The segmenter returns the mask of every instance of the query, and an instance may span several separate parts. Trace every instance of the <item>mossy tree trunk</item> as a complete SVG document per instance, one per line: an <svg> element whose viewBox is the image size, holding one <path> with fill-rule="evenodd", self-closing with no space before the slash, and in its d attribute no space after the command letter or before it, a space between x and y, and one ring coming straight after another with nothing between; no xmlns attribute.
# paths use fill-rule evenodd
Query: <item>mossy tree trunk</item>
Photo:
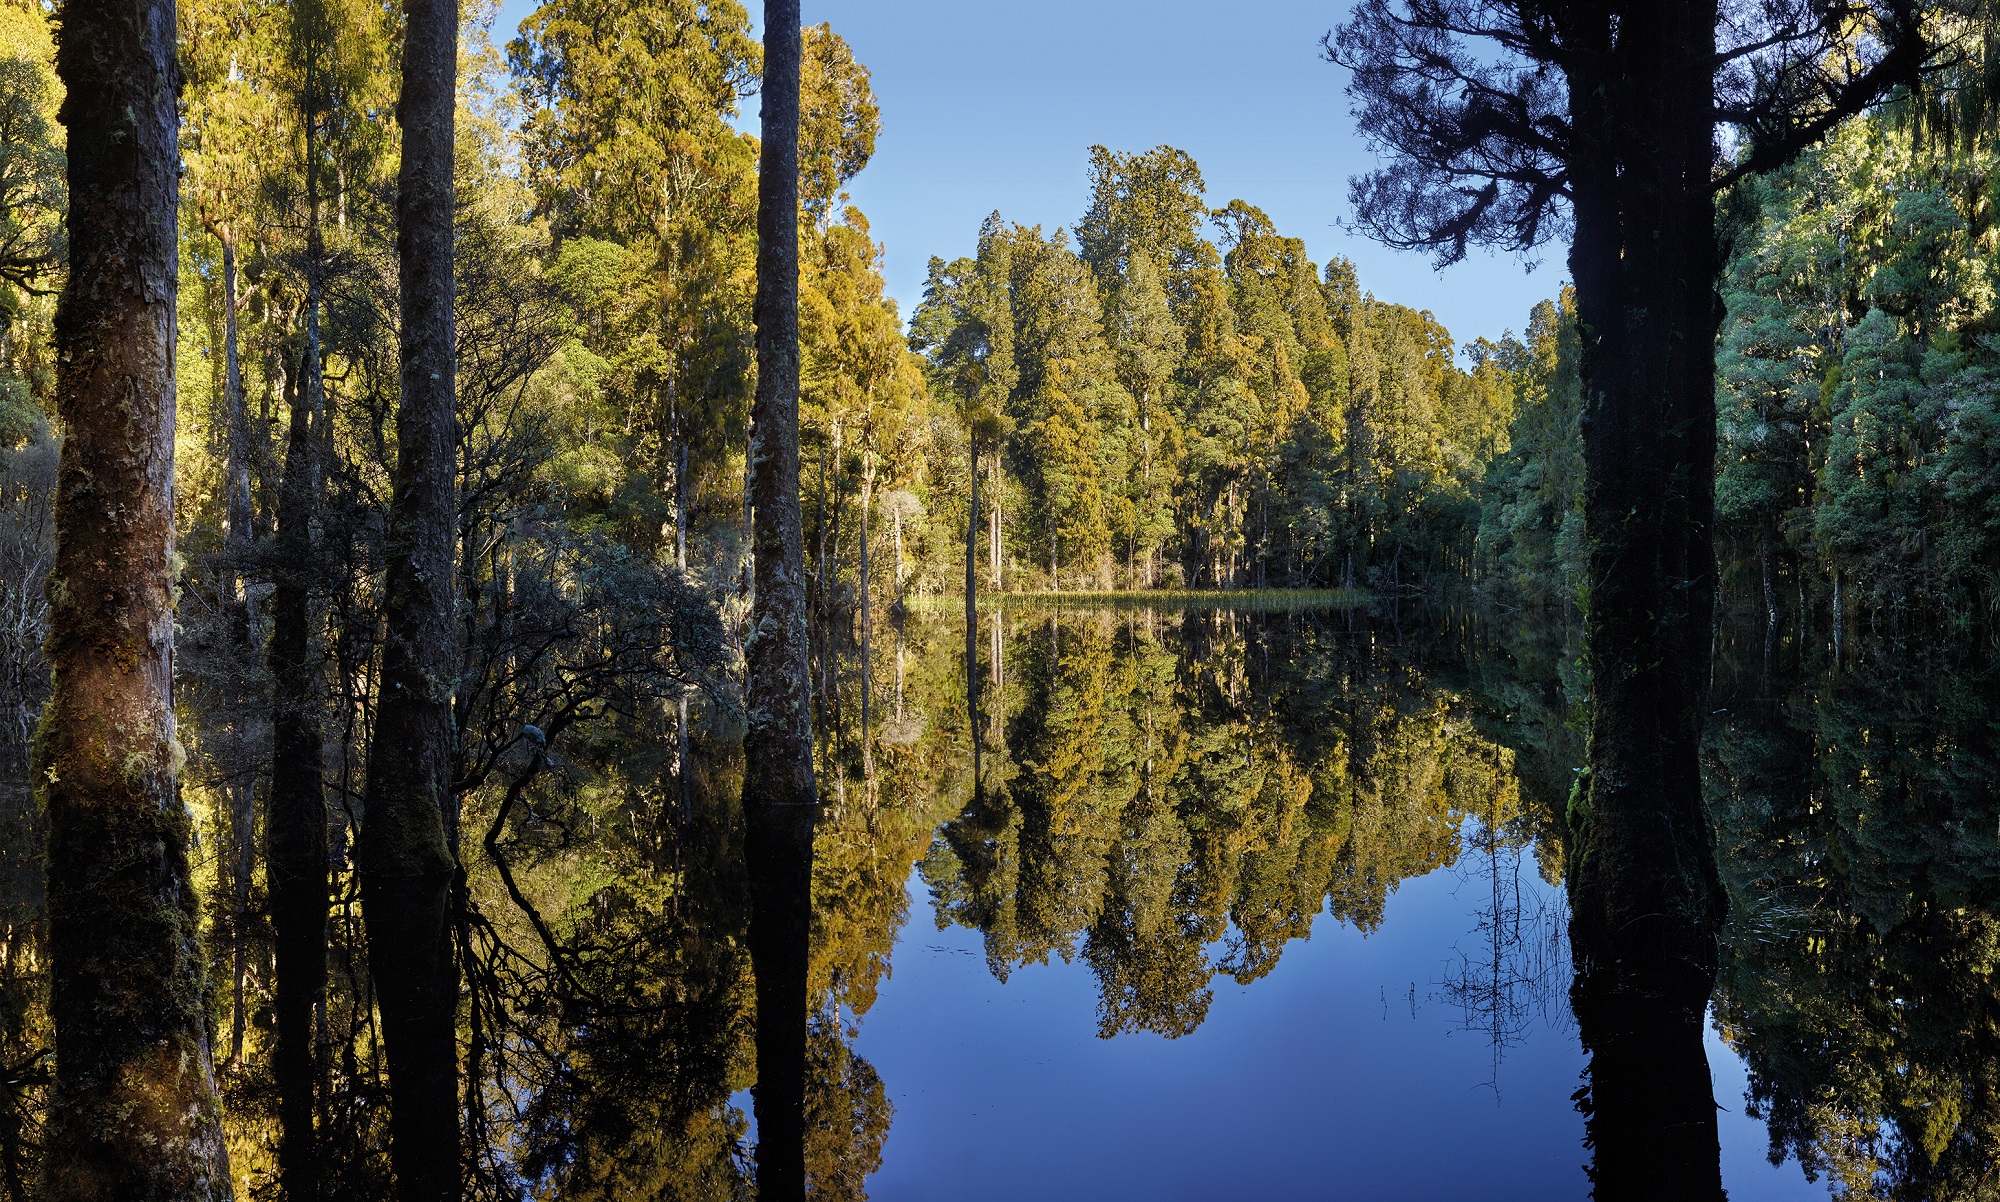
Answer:
<svg viewBox="0 0 2000 1202"><path fill-rule="evenodd" d="M812 747L802 525L799 500L798 157L802 40L798 0L766 0L756 306L758 368L749 463L753 509L754 596L748 657L749 726L745 741L745 855L752 902L748 938L756 980L758 1081L755 1090L758 1195L762 1202L799 1202L805 1197L804 1098L813 836L817 806Z"/></svg>
<svg viewBox="0 0 2000 1202"><path fill-rule="evenodd" d="M34 771L48 814L47 891L56 1059L41 1195L50 1202L227 1199L232 1191L215 1092L195 898L189 880L189 823L176 782L182 754L175 734L171 692L178 155L176 12L172 0L95 0L64 6L56 66L67 91L70 272L57 315L57 402L64 429L55 509L56 563L48 584L53 690L43 717Z"/></svg>
<svg viewBox="0 0 2000 1202"><path fill-rule="evenodd" d="M388 533L386 633L357 856L372 975L381 1012L391 1091L391 1160L400 1202L440 1202L460 1195L461 1165L456 1032L458 980L454 955L455 813L451 792L454 591L453 548L456 450L453 233L454 116L458 23L457 0L409 0L398 115L403 141L397 203L401 294L402 386Z"/></svg>

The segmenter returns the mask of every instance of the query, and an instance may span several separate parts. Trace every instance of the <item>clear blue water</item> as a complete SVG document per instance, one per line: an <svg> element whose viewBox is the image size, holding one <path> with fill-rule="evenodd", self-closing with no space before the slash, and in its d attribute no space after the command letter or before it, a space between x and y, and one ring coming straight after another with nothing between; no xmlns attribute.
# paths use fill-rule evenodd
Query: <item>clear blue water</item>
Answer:
<svg viewBox="0 0 2000 1202"><path fill-rule="evenodd" d="M1271 974L1246 986L1218 976L1213 1004L1199 1030L1172 1040L1146 1032L1097 1036L1097 982L1080 958L1021 967L1002 984L987 968L980 934L954 925L940 931L920 874L910 878L910 913L875 1005L860 1022L856 1049L880 1072L896 1113L868 1196L879 1201L1145 1198L1168 1202L1226 1199L1551 1199L1587 1197L1582 1121L1571 1100L1587 1063L1568 1012L1566 953L1542 960L1546 979L1516 986L1519 1022L1499 1039L1452 987L1490 951L1491 877L1483 860L1406 881L1390 896L1382 927L1367 935L1321 912L1308 939L1291 943ZM1795 1163L1770 1165L1764 1123L1744 1114L1742 1063L1712 1031L1708 1046L1720 1104L1724 1179L1733 1199L1824 1198ZM1549 936L1562 896L1535 875L1531 851L1517 873L1502 854L1503 883L1519 882L1528 938Z"/></svg>

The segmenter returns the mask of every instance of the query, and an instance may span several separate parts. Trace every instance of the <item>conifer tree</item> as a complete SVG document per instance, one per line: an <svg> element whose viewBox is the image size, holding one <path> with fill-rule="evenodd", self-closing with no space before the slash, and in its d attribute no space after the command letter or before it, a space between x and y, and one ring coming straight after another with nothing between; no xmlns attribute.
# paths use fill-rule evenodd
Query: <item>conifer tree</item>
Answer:
<svg viewBox="0 0 2000 1202"><path fill-rule="evenodd" d="M55 511L57 558L48 583L53 691L44 713L33 771L48 815L47 888L56 1062L40 1196L55 1202L112 1198L157 1202L230 1198L230 1176L215 1092L189 853L190 829L177 782L183 758L172 705L172 596L179 93L175 9L167 0L108 0L64 7L56 55L69 137L69 273L57 318L59 412L65 427Z"/></svg>
<svg viewBox="0 0 2000 1202"><path fill-rule="evenodd" d="M1475 242L1527 251L1567 231L1582 343L1585 526L1590 550L1588 649L1592 680L1591 776L1570 873L1580 1018L1606 1088L1594 1099L1598 1197L1632 1197L1670 1187L1687 1196L1720 1196L1712 1111L1691 1124L1675 1090L1646 1095L1644 1057L1699 1056L1700 1016L1716 972L1716 936L1724 904L1699 778L1698 741L1706 713L1713 612L1715 245L1714 192L1732 181L1782 163L1895 85L1914 82L1925 57L1915 6L1898 0L1859 6L1804 0L1773 5L1688 1L1554 5L1528 2L1366 0L1327 45L1330 57L1353 70L1362 131L1393 156L1390 165L1352 184L1360 223L1390 245L1431 250L1440 265L1459 260ZM1713 131L1720 120L1741 128L1748 144L1735 164L1718 163ZM1869 54L1835 53L1866 30ZM1675 1082L1692 1078L1662 1061L1659 1069ZM1645 1139L1648 1126L1673 1133L1673 1140Z"/></svg>
<svg viewBox="0 0 2000 1202"><path fill-rule="evenodd" d="M458 441L454 309L454 177L459 18L457 0L412 0L408 7L398 119L404 137L396 198L401 290L401 393L396 422L397 448L387 540L388 568L385 641L356 864L363 895L370 967L381 1010L391 1089L391 1156L400 1202L441 1202L459 1197L461 1183L457 1024L459 996L454 913L458 816L453 790L452 692L455 669L455 489Z"/></svg>
<svg viewBox="0 0 2000 1202"><path fill-rule="evenodd" d="M750 297L752 287L755 141L731 127L740 96L753 84L758 56L745 9L737 0L545 0L524 23L509 52L526 110L521 136L527 177L558 235L601 240L623 249L613 320L588 345L607 360L630 434L625 452L637 467L620 499L628 538L643 547L671 536L677 562L685 567L689 522L699 499L696 479L742 432L748 406ZM830 138L851 152L836 118ZM829 89L847 85L829 74Z"/></svg>
<svg viewBox="0 0 2000 1202"><path fill-rule="evenodd" d="M799 325L800 125L802 36L797 0L766 0L756 311L758 371L749 463L755 569L750 643L743 803L746 825L744 853L751 898L749 938L757 989L757 1051L758 1195L779 1202L802 1202L805 1196L805 1090L813 835L818 809L812 749L802 522L799 497Z"/></svg>
<svg viewBox="0 0 2000 1202"><path fill-rule="evenodd" d="M1168 299L1149 252L1133 253L1107 304L1107 337L1117 364L1119 379L1135 404L1137 446L1129 448L1133 469L1120 491L1132 511L1126 538L1134 584L1150 588L1160 547L1172 533L1171 481L1177 466L1172 460L1172 414L1167 395L1185 348L1185 338L1172 316Z"/></svg>

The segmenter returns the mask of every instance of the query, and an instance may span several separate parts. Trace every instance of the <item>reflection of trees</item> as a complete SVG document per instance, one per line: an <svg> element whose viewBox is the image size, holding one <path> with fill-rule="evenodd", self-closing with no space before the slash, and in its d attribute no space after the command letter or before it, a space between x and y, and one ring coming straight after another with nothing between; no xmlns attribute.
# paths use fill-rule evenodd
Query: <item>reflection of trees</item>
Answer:
<svg viewBox="0 0 2000 1202"><path fill-rule="evenodd" d="M1462 1011L1462 1029L1484 1035L1491 1044L1494 1076L1489 1083L1498 1097L1503 1054L1540 1025L1567 1022L1563 993L1570 970L1565 928L1568 914L1559 899L1522 886L1521 873L1530 852L1517 822L1511 828L1484 817L1466 833L1466 854L1458 870L1480 904L1476 931L1471 939L1457 948L1458 962L1448 967L1440 991L1442 1000Z"/></svg>
<svg viewBox="0 0 2000 1202"><path fill-rule="evenodd" d="M1475 733L1465 706L1388 652L1305 616L1189 612L1168 634L1146 613L1047 614L1015 621L1008 649L1007 769L942 828L923 867L940 920L982 930L994 974L1080 950L1100 982L1100 1032L1148 1030L1172 1036L1192 1032L1205 1017L1216 972L1246 983L1270 972L1291 940L1305 938L1321 911L1370 930L1380 923L1387 896L1402 881L1455 862L1465 815L1518 809L1511 754Z"/></svg>
<svg viewBox="0 0 2000 1202"><path fill-rule="evenodd" d="M480 1091L471 1144L488 1158L483 1177L497 1192L529 1186L563 1198L729 1198L749 1195L741 1149L746 1123L727 1098L742 1079L747 1040L747 959L741 948L743 888L733 815L698 806L694 823L678 823L677 783L658 770L668 760L639 739L607 735L594 745L575 744L559 775L524 797L505 837L494 839L494 867L476 861L470 886L478 916L469 941L467 981L470 998L468 1077ZM699 783L708 799L734 796L727 765ZM498 879L497 864L506 864L512 887Z"/></svg>
<svg viewBox="0 0 2000 1202"><path fill-rule="evenodd" d="M1926 1200L1990 1197L2000 1142L2000 1002L1993 978L2000 965L2000 778L1995 765L1994 675L1988 648L1947 640L1929 649L1868 647L1845 668L1769 700L1754 681L1739 684L1710 736L1710 792L1732 905L1716 1012L1727 1037L1749 1063L1752 1107L1769 1122L1773 1157L1790 1155L1844 1196Z"/></svg>

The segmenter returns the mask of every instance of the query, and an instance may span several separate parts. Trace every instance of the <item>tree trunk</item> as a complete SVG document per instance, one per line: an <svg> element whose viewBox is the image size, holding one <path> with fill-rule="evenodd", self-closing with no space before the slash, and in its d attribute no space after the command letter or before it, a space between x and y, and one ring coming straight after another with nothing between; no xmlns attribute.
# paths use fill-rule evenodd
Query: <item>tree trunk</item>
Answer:
<svg viewBox="0 0 2000 1202"><path fill-rule="evenodd" d="M1593 1198L1604 1200L1686 1198L1721 1199L1717 1108L1705 1050L1703 1012L1629 990L1605 988L1601 973L1581 972L1571 999L1588 1055L1586 1126L1593 1159L1589 1169Z"/></svg>
<svg viewBox="0 0 2000 1202"><path fill-rule="evenodd" d="M231 1017L229 1066L241 1065L247 1024L248 947L246 937L251 919L251 887L254 870L254 834L255 812L254 784L244 782L224 785L223 792L230 805L230 842L234 860L228 872L233 900L231 931L232 967Z"/></svg>
<svg viewBox="0 0 2000 1202"><path fill-rule="evenodd" d="M1614 1009L1676 1014L1697 1027L1717 972L1716 938L1725 905L1699 779L1699 739L1706 708L1713 602L1714 333L1718 327L1712 193L1712 80L1717 0L1664 0L1623 6L1618 27L1604 22L1602 51L1579 55L1569 69L1576 226L1570 259L1583 338L1585 501L1591 595L1587 624L1593 707L1590 795L1571 874L1572 938L1581 995L1621 997ZM1712 1120L1701 1157L1664 1138L1633 1152L1653 1157L1624 1176L1647 1196L1720 1198Z"/></svg>
<svg viewBox="0 0 2000 1202"><path fill-rule="evenodd" d="M861 513L859 535L859 572L862 646L861 652L862 720L864 754L867 748L867 736L871 713L872 625L869 530L874 488L875 470L873 453L866 450L861 499Z"/></svg>
<svg viewBox="0 0 2000 1202"><path fill-rule="evenodd" d="M1832 630L1835 668L1841 667L1844 655L1844 639L1846 618L1842 574L1836 565L1832 571Z"/></svg>
<svg viewBox="0 0 2000 1202"><path fill-rule="evenodd" d="M389 1072L391 1161L400 1202L435 1202L459 1197L461 1173L456 1031L458 981L454 958L452 900L457 820L450 789L453 644L456 423L454 367L453 176L458 14L457 0L409 0L398 118L404 140L396 203L400 265L402 381L388 538L385 640L356 861Z"/></svg>
<svg viewBox="0 0 2000 1202"><path fill-rule="evenodd" d="M314 1119L316 1110L313 1024L324 998L329 856L322 773L323 737L319 723L316 662L312 649L309 581L313 570L310 524L321 500L313 405L300 395L298 380L319 378L315 347L310 336L302 371L288 378L291 407L290 430L278 517L278 562L272 599L273 633L267 656L273 683L272 787L267 820L267 881L275 941L275 1045L273 1074L280 1098L280 1182L289 1202L304 1202L320 1195L320 1181Z"/></svg>
<svg viewBox="0 0 2000 1202"><path fill-rule="evenodd" d="M44 1132L43 1199L137 1202L229 1199L232 1187L214 1087L197 904L189 879L190 828L176 781L181 758L171 698L178 154L176 11L170 0L100 0L65 5L56 63L67 94L70 271L56 318L58 408L64 431L55 513L56 561L48 580L52 689L37 742L34 771L48 819L47 896L56 1056L54 1086Z"/></svg>
<svg viewBox="0 0 2000 1202"><path fill-rule="evenodd" d="M215 231L222 248L223 314L223 419L226 442L224 481L224 542L228 565L224 576L226 613L232 649L239 660L239 680L249 680L256 615L241 565L252 542L252 501L249 464L250 437L241 370L238 319L239 285L234 228L224 223ZM248 973L246 935L250 920L250 897L253 874L256 804L254 780L225 785L232 812L232 840L236 854L233 876L235 915L232 933L233 969L230 1063L241 1063L247 1018L246 991Z"/></svg>
<svg viewBox="0 0 2000 1202"><path fill-rule="evenodd" d="M310 1202L320 1196L322 1184L315 1120L317 1110L314 1023L325 1001L329 858L323 775L323 736L319 722L318 672L311 629L311 585L316 573L311 527L323 498L322 448L330 444L330 415L326 404L320 322L325 259L320 210L317 93L309 80L304 114L307 209L306 291L302 356L297 373L286 373L290 426L278 519L279 556L272 599L273 633L267 659L273 682L273 761L267 832L267 881L274 932L276 1037L272 1072L279 1095L281 1185L289 1202Z"/></svg>
<svg viewBox="0 0 2000 1202"><path fill-rule="evenodd" d="M749 461L753 481L755 598L751 618L744 790L745 858L752 902L748 935L757 993L755 1115L758 1127L757 1174L761 1202L801 1202L805 1195L805 1061L813 838L817 803L812 756L802 534L799 502L798 155L802 39L798 0L766 0L756 310L758 368Z"/></svg>
<svg viewBox="0 0 2000 1202"><path fill-rule="evenodd" d="M220 237L223 250L224 401L227 444L225 515L225 544L232 556L240 558L253 540L253 509L250 468L250 430L241 368L238 311L240 306L238 273L234 229L225 227ZM256 618L238 563L230 571L231 600L239 609L234 621L239 642L247 645Z"/></svg>
<svg viewBox="0 0 2000 1202"><path fill-rule="evenodd" d="M904 587L904 553L902 529L902 504L898 503L894 508L892 514L896 560L896 588L898 604L902 602Z"/></svg>
<svg viewBox="0 0 2000 1202"><path fill-rule="evenodd" d="M827 491L827 462L828 454L826 441L821 441L819 449L819 463L817 496L814 565L814 609L823 624L829 612L827 562L828 516Z"/></svg>
<svg viewBox="0 0 2000 1202"><path fill-rule="evenodd" d="M1004 497L1001 456L997 449L992 458L992 485L993 499L990 530L989 567L994 591L999 593L1003 589L1002 508Z"/></svg>
<svg viewBox="0 0 2000 1202"><path fill-rule="evenodd" d="M674 402L673 425L676 448L675 491L675 559L677 568L685 573L687 566L688 511L690 498L688 479L690 467L690 452L683 419L676 398ZM671 396L673 386L670 381L669 386Z"/></svg>
<svg viewBox="0 0 2000 1202"><path fill-rule="evenodd" d="M1773 557L1770 534L1766 532L1761 538L1760 555L1762 579L1762 589L1767 618L1764 642L1764 666L1767 677L1773 669L1780 616L1774 578Z"/></svg>
<svg viewBox="0 0 2000 1202"><path fill-rule="evenodd" d="M969 508L966 531L965 558L965 635L969 710L977 712L976 642L978 627L976 604L976 554L980 520L978 451L975 444L971 453L971 470L969 480Z"/></svg>

